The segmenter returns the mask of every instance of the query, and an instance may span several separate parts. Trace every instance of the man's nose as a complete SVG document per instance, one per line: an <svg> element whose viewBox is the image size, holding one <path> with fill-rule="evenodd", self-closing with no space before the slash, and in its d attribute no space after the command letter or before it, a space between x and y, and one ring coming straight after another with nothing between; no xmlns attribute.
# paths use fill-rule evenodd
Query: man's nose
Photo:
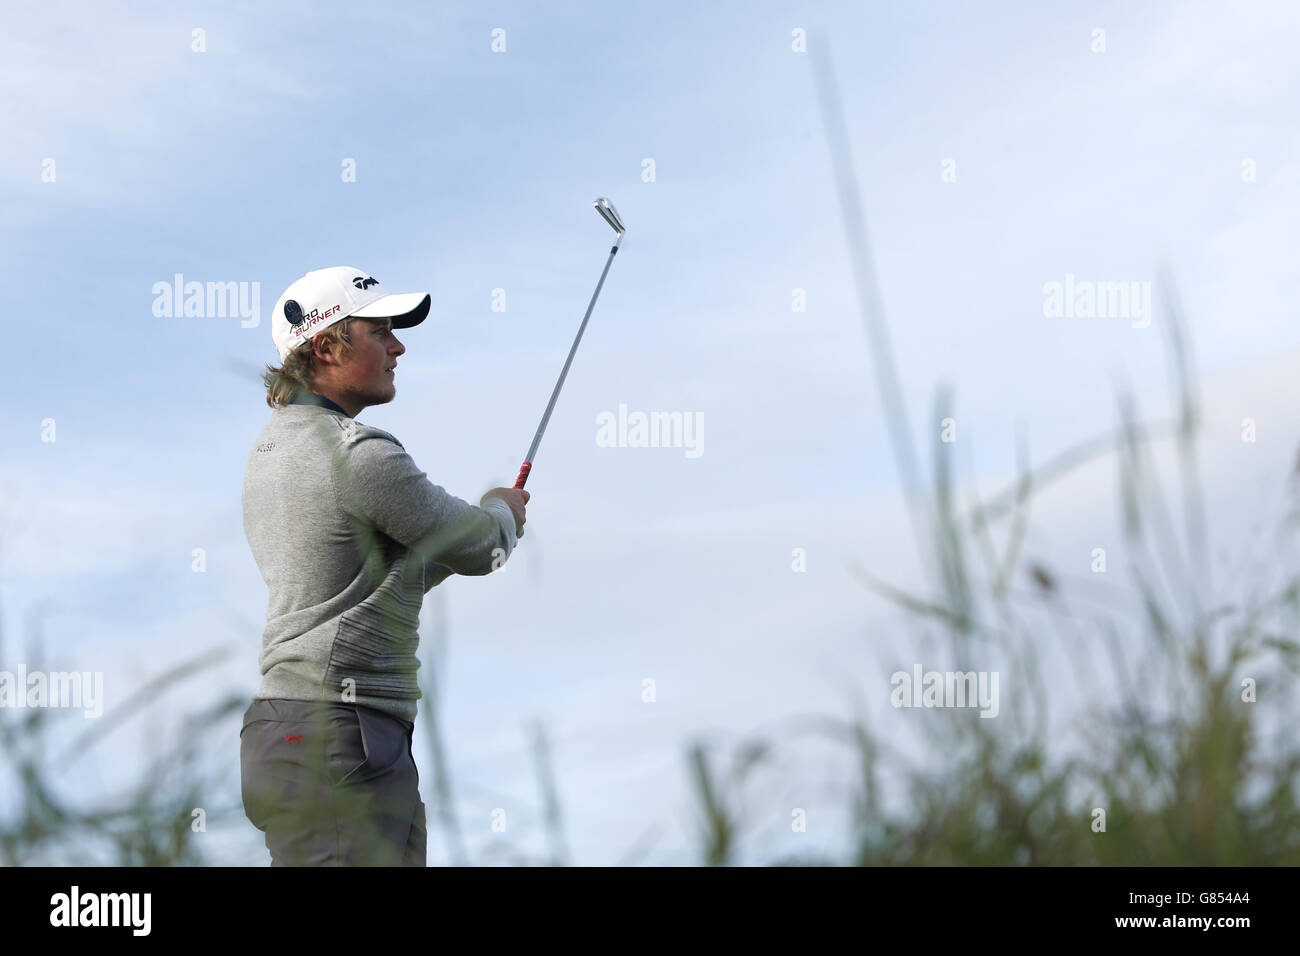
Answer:
<svg viewBox="0 0 1300 956"><path fill-rule="evenodd" d="M395 336L393 338L394 348L390 350L396 357L405 353L405 347Z"/></svg>

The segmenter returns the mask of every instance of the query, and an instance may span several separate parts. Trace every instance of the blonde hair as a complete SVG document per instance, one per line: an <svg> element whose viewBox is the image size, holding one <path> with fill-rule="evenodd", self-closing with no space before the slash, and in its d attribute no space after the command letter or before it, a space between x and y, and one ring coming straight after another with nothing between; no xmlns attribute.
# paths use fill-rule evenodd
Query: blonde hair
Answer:
<svg viewBox="0 0 1300 956"><path fill-rule="evenodd" d="M315 388L313 382L317 361L310 339L292 350L279 368L268 364L262 378L267 388L266 403L273 409L289 404L301 392L312 392ZM354 319L348 318L334 324L317 334L325 342L333 343L339 354L345 355L351 352L350 327ZM362 320L389 326L391 318Z"/></svg>

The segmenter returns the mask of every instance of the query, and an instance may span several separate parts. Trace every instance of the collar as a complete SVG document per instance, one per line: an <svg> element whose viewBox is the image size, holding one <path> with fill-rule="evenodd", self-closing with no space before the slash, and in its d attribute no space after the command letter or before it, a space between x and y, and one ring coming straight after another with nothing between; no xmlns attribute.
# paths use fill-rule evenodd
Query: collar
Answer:
<svg viewBox="0 0 1300 956"><path fill-rule="evenodd" d="M340 413L346 417L351 418L345 410L328 398L317 393L298 391L288 404L309 405L316 405Z"/></svg>

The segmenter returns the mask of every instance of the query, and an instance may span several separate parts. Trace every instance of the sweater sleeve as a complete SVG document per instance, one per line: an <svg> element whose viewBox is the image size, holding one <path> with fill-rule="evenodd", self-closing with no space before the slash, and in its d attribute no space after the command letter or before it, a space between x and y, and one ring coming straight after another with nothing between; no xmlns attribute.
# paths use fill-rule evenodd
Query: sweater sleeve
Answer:
<svg viewBox="0 0 1300 956"><path fill-rule="evenodd" d="M382 532L418 554L425 565L426 582L433 576L435 584L447 576L447 569L462 575L485 575L501 565L517 544L514 519L506 502L490 498L484 507L474 506L432 483L399 443L386 437L359 436L348 444L346 509L369 520Z"/></svg>

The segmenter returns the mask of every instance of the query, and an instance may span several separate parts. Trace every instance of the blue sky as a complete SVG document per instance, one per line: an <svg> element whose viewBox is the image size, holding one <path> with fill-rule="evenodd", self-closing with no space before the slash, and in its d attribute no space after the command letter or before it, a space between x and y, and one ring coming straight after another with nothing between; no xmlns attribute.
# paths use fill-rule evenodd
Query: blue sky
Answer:
<svg viewBox="0 0 1300 956"><path fill-rule="evenodd" d="M430 291L432 316L406 335L396 401L359 417L396 434L433 481L468 500L513 480L598 274L610 239L590 201L609 195L629 228L535 463L527 537L505 572L439 587L451 627L449 684L440 705L462 794L461 818L486 831L486 813L508 801L522 808L520 842L538 840L523 727L540 718L551 731L576 862L611 864L655 821L664 826L650 861L692 860L682 747L695 733L738 734L812 707L838 708L844 686L892 721L876 660L913 662L897 619L845 571L849 557L891 579L911 580L916 567L853 286L810 61L830 42L915 440L931 442L934 388L955 387L962 459L984 488L1012 479L1017 428L1036 462L1111 425L1115 381L1131 384L1154 414L1166 412L1161 289L1150 328L1119 318L1046 318L1043 284L1066 280L1155 282L1161 256L1172 265L1206 377L1211 510L1231 541L1280 484L1297 437L1290 414L1300 333L1293 319L1300 165L1299 23L1289 2L1028 4L864 4L405 4L43 4L3 37L2 246L10 272L5 334L13 356L2 391L0 482L8 515L0 542L0 603L10 670L34 607L48 607L47 646L70 668L106 671L107 707L156 670L222 641L237 648L231 664L201 688L157 702L169 714L230 686L254 691L266 594L241 533L239 493L246 454L268 414L253 370L274 357L267 314L284 288L306 270L345 263L372 272L392 291ZM1044 501L1031 541L1045 557L1078 554L1112 518L1113 470L1096 470ZM597 447L596 416L619 407L701 415L704 451ZM258 283L261 317L155 317L151 288L179 272L189 281ZM130 772L136 740L125 730L90 778ZM811 804L813 753L772 786ZM264 861L250 826L233 861ZM237 739L218 760L238 786ZM1245 416L1261 422L1257 446L1237 437ZM659 702L640 702L642 678L656 679ZM808 572L791 573L792 548L807 549ZM206 549L207 572L191 573L192 548ZM791 50L795 28L809 31L807 52ZM506 52L491 52L493 29L505 30ZM193 29L205 30L206 52L191 51Z"/></svg>

